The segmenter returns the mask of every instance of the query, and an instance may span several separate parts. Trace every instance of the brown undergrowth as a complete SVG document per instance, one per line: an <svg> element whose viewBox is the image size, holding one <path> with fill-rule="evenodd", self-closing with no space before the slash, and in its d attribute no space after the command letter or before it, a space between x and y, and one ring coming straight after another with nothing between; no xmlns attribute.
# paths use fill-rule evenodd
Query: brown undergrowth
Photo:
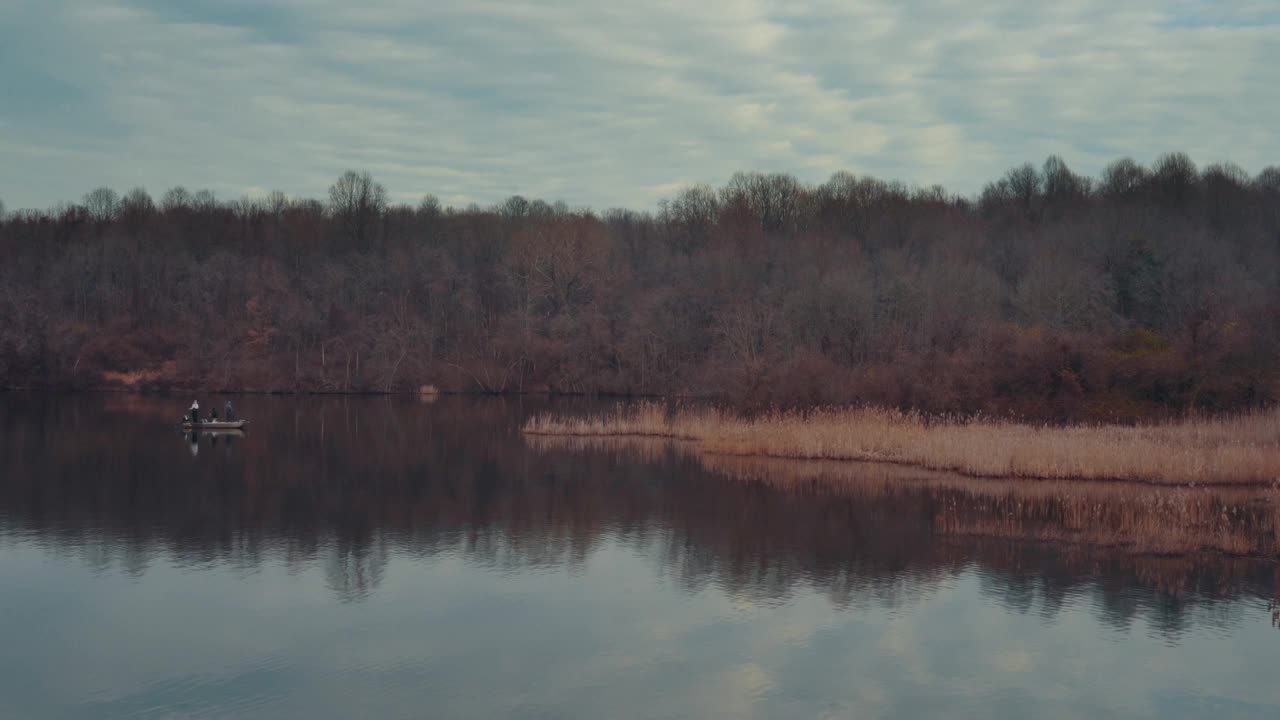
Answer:
<svg viewBox="0 0 1280 720"><path fill-rule="evenodd" d="M1174 422L1130 426L1108 425L1046 426L979 418L930 418L918 413L872 408L820 409L807 412L779 412L748 419L709 409L668 410L657 403L618 407L608 414L589 417L536 416L526 421L523 430L529 436L678 438L693 441L704 455L891 463L984 478L1129 481L1160 485L1280 485L1280 410L1262 411L1225 418L1190 418Z"/></svg>

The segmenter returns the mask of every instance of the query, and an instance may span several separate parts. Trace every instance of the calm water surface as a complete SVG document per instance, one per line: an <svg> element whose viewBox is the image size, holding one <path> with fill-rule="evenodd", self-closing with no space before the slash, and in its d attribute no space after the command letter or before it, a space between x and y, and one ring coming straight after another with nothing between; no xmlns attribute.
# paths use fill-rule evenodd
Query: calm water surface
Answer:
<svg viewBox="0 0 1280 720"><path fill-rule="evenodd" d="M958 522L940 522L966 495L912 487L851 494L785 489L716 472L677 450L531 447L517 432L522 417L549 407L545 401L238 397L237 408L253 422L244 437L185 437L173 426L189 397L0 395L0 718L382 718L971 717L1280 718L1280 638L1269 609L1279 578L1274 561L1212 552L1154 556L1089 544L1034 541L1070 517L1048 501L1003 500ZM1273 503L1250 500L1250 527L1276 515Z"/></svg>

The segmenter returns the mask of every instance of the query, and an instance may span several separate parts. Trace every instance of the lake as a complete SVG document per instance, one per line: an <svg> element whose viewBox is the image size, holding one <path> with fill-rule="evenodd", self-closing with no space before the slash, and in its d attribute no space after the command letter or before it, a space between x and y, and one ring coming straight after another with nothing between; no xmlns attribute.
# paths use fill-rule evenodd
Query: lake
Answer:
<svg viewBox="0 0 1280 720"><path fill-rule="evenodd" d="M869 467L805 468L788 463L710 464L674 444L533 443L518 432L524 417L540 411L589 412L605 403L521 399L243 396L233 400L251 424L246 434L185 436L175 425L190 397L7 393L0 403L0 718L745 718L1280 717L1280 637L1269 606L1279 589L1276 490L1221 495L1205 489L1022 487ZM201 405L221 408L225 397L208 396Z"/></svg>

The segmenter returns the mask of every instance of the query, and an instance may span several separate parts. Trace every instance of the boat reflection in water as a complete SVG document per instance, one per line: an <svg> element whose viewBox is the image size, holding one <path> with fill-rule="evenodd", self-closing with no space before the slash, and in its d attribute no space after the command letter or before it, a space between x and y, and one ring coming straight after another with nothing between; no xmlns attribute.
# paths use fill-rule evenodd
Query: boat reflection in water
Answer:
<svg viewBox="0 0 1280 720"><path fill-rule="evenodd" d="M212 447L217 447L219 438L223 438L224 445L229 447L235 438L243 438L246 434L245 430L235 429L188 429L181 432L187 442L190 452L193 457L198 455L201 437L207 439Z"/></svg>

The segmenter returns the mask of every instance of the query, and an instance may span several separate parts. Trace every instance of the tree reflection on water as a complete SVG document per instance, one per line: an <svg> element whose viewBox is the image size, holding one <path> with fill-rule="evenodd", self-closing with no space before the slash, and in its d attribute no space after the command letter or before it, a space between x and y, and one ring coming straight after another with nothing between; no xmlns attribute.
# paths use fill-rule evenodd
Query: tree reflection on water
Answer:
<svg viewBox="0 0 1280 720"><path fill-rule="evenodd" d="M517 432L522 419L546 403L445 398L431 404L388 398L244 398L236 402L255 427L244 436L176 435L165 399L106 395L52 396L9 394L0 402L0 534L35 535L98 568L142 575L158 555L183 566L228 563L252 569L268 558L294 566L320 562L330 591L344 601L360 602L377 591L395 554L427 558L447 553L495 570L580 566L608 542L633 548L659 564L661 572L692 593L711 585L758 601L783 602L798 588L816 588L838 607L855 607L868 598L901 599L976 569L991 600L1018 611L1054 614L1073 593L1096 593L1095 608L1107 622L1121 627L1146 614L1165 632L1178 634L1192 608L1243 595L1272 599L1279 592L1276 491L1165 490L1127 486L976 481L887 467L705 460L668 443L584 447L528 444Z"/></svg>

